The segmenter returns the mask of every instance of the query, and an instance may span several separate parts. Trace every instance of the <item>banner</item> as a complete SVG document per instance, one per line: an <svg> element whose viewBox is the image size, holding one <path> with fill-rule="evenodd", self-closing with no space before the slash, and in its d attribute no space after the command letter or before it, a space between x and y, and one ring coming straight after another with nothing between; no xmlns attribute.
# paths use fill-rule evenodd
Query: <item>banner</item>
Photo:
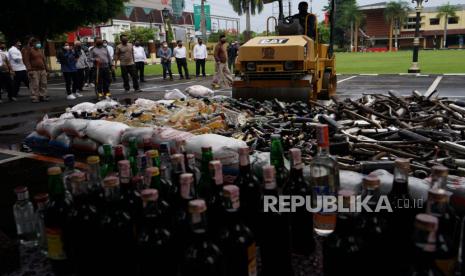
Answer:
<svg viewBox="0 0 465 276"><path fill-rule="evenodd" d="M201 5L194 5L194 23L195 31L200 31L201 13ZM206 21L206 31L211 31L211 24L210 9L210 5L206 4L204 6Z"/></svg>
<svg viewBox="0 0 465 276"><path fill-rule="evenodd" d="M129 6L125 6L125 13L126 17L127 17L129 18L134 8L135 7Z"/></svg>
<svg viewBox="0 0 465 276"><path fill-rule="evenodd" d="M176 17L181 17L185 7L185 1L183 0L172 0L172 5L173 15Z"/></svg>

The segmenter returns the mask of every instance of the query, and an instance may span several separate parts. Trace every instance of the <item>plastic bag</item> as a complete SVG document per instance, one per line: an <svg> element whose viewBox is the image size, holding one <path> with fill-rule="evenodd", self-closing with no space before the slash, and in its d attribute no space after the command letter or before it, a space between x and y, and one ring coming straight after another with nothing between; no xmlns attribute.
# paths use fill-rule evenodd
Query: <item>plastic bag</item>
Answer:
<svg viewBox="0 0 465 276"><path fill-rule="evenodd" d="M102 144L110 144L114 146L120 143L121 136L128 127L127 125L122 123L103 120L91 120L88 124L85 132L87 136Z"/></svg>
<svg viewBox="0 0 465 276"><path fill-rule="evenodd" d="M90 153L94 153L97 151L99 144L95 141L89 138L84 138L75 137L72 141L72 149L77 152Z"/></svg>
<svg viewBox="0 0 465 276"><path fill-rule="evenodd" d="M197 160L201 160L201 147L212 146L213 156L215 160L220 160L223 166L224 182L225 185L229 184L233 184L239 173L239 158L238 149L241 147L246 147L247 145L244 141L215 134L203 134L190 138L186 140L186 150L195 154Z"/></svg>
<svg viewBox="0 0 465 276"><path fill-rule="evenodd" d="M187 97L186 95L182 93L179 89L175 89L171 90L166 90L165 92L164 99L167 100L176 100L181 99L185 100Z"/></svg>
<svg viewBox="0 0 465 276"><path fill-rule="evenodd" d="M88 102L84 102L73 106L70 110L71 112L75 112L79 114L80 114L83 112L91 113L97 111L96 105L93 103Z"/></svg>
<svg viewBox="0 0 465 276"><path fill-rule="evenodd" d="M134 104L139 107L147 109L151 109L157 105L157 102L150 100L141 98L137 98L139 99L135 100Z"/></svg>
<svg viewBox="0 0 465 276"><path fill-rule="evenodd" d="M155 127L154 130L153 143L158 145L161 143L165 142L169 142L170 144L170 148L174 150L176 147L176 141L186 140L185 141L195 136L189 132L181 131L168 127Z"/></svg>
<svg viewBox="0 0 465 276"><path fill-rule="evenodd" d="M49 141L49 145L54 149L54 153L59 154L67 153L70 151L72 142L71 138L64 133L62 133L54 139L53 139Z"/></svg>
<svg viewBox="0 0 465 276"><path fill-rule="evenodd" d="M62 127L66 120L58 118L53 118L49 119L47 115L45 115L42 121L38 123L36 127L36 131L41 135L49 137L50 139L54 139L55 138L62 133Z"/></svg>
<svg viewBox="0 0 465 276"><path fill-rule="evenodd" d="M95 104L95 108L97 109L104 110L110 108L108 109L114 108L120 105L119 104L119 103L110 98L106 98L106 99L100 101Z"/></svg>
<svg viewBox="0 0 465 276"><path fill-rule="evenodd" d="M41 152L48 149L49 147L49 138L46 136L41 135L35 131L33 131L25 138L24 143L30 148L34 151L38 151Z"/></svg>
<svg viewBox="0 0 465 276"><path fill-rule="evenodd" d="M145 139L152 139L154 135L154 129L150 127L133 127L125 130L121 138L121 143L125 145L129 145L129 139L132 137L136 137L137 142L139 147L143 147L144 138Z"/></svg>
<svg viewBox="0 0 465 276"><path fill-rule="evenodd" d="M70 119L65 121L62 128L63 132L71 136L83 137L86 135L85 131L89 122L89 120L81 119Z"/></svg>
<svg viewBox="0 0 465 276"><path fill-rule="evenodd" d="M73 114L69 112L66 112L62 114L62 116L61 114L59 118L62 119L73 119L75 118Z"/></svg>
<svg viewBox="0 0 465 276"><path fill-rule="evenodd" d="M194 85L189 87L188 87L183 91L186 92L188 94L193 97L209 97L214 95L214 91L204 86L200 85Z"/></svg>

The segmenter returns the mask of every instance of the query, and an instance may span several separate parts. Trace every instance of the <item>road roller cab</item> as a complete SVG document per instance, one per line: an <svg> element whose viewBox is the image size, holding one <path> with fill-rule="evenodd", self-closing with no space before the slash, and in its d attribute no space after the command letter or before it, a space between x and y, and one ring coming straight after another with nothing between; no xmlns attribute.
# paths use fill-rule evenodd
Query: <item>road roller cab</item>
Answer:
<svg viewBox="0 0 465 276"><path fill-rule="evenodd" d="M281 16L275 30L281 35L256 37L248 41L240 47L238 56L235 62L235 76L232 94L234 98L277 99L285 101L327 99L336 93L336 82L335 57L332 53L332 47L327 44L319 43L317 24L307 24L303 27L292 17L285 18ZM309 13L303 22L317 22L315 15ZM309 30L307 26L312 26L315 30ZM311 33L314 38L308 37ZM268 21L275 18L271 17Z"/></svg>

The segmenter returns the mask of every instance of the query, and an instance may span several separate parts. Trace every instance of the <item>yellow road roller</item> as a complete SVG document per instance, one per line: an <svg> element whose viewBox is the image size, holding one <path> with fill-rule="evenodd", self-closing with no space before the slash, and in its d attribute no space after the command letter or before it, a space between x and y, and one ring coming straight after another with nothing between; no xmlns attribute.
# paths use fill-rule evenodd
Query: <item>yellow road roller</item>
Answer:
<svg viewBox="0 0 465 276"><path fill-rule="evenodd" d="M272 17L267 18L267 36L254 37L239 48L239 52L235 62L235 74L232 91L233 98L253 98L258 100L271 99L275 98L282 101L290 102L294 101L325 100L336 93L337 82L335 57L333 50L334 33L333 28L335 5L334 0L331 0L330 17L330 44L323 44L319 42L317 18L314 14L303 12L294 16L283 17L282 0L278 0L279 4L279 19ZM275 32L279 35L269 35L268 24L271 19L275 21ZM275 0L264 0L265 4Z"/></svg>

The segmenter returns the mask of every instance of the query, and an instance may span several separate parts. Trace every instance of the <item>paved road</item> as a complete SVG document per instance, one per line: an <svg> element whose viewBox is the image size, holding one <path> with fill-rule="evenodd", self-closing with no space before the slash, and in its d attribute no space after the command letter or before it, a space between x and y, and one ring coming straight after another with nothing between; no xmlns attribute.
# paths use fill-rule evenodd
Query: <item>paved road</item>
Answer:
<svg viewBox="0 0 465 276"><path fill-rule="evenodd" d="M19 101L13 103L7 102L0 105L0 147L9 147L14 149L19 142L29 133L33 130L37 122L46 114L61 114L67 106L71 106L83 101L95 101L95 95L92 88L83 93L85 97L72 101L65 100L64 82L60 79L54 79L49 82L49 93L51 97L51 101L47 103L32 104L29 100L29 92L25 89L21 89ZM403 94L408 95L415 89L423 93L437 85L437 89L441 96L456 98L465 97L465 74L461 75L346 75L338 75L338 95L345 97L358 97L364 93L385 93L391 89L396 90ZM126 98L134 99L140 97L157 100L163 97L165 90L177 88L182 91L187 87L194 84L199 84L209 87L212 78L184 80L165 81L159 76L147 77L147 82L142 85L142 93L125 93L120 80L113 84L111 89L113 96L119 100ZM231 89L219 90L218 94L229 96Z"/></svg>

